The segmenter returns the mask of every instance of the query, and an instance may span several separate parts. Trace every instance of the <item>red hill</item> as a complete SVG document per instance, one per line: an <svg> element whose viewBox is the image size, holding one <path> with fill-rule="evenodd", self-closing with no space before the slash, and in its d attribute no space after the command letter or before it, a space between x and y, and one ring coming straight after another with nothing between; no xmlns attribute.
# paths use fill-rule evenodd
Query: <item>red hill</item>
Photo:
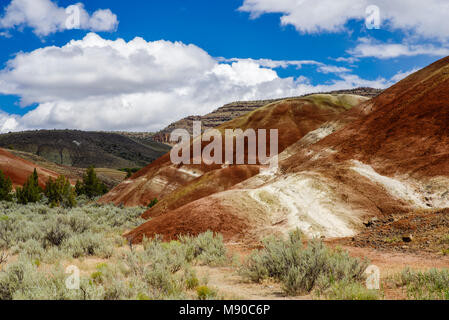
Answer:
<svg viewBox="0 0 449 320"><path fill-rule="evenodd" d="M15 156L9 152L3 149L0 149L0 170L2 170L6 177L8 177L12 180L14 187L18 186L22 186L26 181L28 177L32 174L36 167L39 177L39 184L43 187L48 179L50 177L55 178L59 176L58 174L49 170L40 167L30 162Z"/></svg>

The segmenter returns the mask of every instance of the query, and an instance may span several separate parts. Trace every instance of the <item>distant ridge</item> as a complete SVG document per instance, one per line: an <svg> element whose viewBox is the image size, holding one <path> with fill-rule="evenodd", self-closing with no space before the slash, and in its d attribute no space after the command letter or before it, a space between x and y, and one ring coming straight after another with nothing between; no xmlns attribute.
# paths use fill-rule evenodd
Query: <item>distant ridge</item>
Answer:
<svg viewBox="0 0 449 320"><path fill-rule="evenodd" d="M202 129L205 130L219 126L224 123L232 120L271 103L284 100L287 98L279 98L281 99L276 99L253 101L239 101L227 104L204 116L189 116L173 123L150 137L154 141L167 144L170 144L169 138L172 131L176 129L186 129L191 134L193 134L192 129L193 121L202 121ZM382 92L382 90L365 87L361 87L355 89L326 92L328 94L351 94L371 98L375 97ZM312 95L311 93L300 97L304 97ZM301 98L299 97L291 97L294 98Z"/></svg>
<svg viewBox="0 0 449 320"><path fill-rule="evenodd" d="M31 153L57 164L82 168L88 167L92 165L98 168L108 168L117 169L124 168L143 167L157 159L169 151L170 147L160 143L152 141L141 142L136 138L131 138L117 133L99 132L89 132L74 130L39 130L2 134L0 136L0 147L10 149Z"/></svg>

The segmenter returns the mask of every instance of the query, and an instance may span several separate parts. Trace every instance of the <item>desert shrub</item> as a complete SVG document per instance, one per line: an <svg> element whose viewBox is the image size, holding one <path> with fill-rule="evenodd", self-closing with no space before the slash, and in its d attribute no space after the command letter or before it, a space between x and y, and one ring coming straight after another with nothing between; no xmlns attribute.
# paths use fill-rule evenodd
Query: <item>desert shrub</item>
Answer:
<svg viewBox="0 0 449 320"><path fill-rule="evenodd" d="M136 227L142 223L140 216L146 208L125 208L121 209L108 205L86 204L81 207L71 208L49 208L44 198L41 202L22 205L16 203L0 202L0 212L4 212L4 215L0 215L0 248L10 249L11 254L22 254L28 257L32 256L41 259L45 262L55 262L61 259L86 256L92 253L101 257L109 257L113 249L114 244L120 246L124 245L121 235L125 230ZM45 253L42 255L38 249L39 244ZM46 214L41 213L45 208Z"/></svg>
<svg viewBox="0 0 449 320"><path fill-rule="evenodd" d="M64 220L56 218L51 221L47 225L43 225L43 234L44 238L45 246L52 245L58 247L63 243L63 241L71 236L71 232L70 228L66 225L61 222Z"/></svg>
<svg viewBox="0 0 449 320"><path fill-rule="evenodd" d="M158 202L159 202L157 198L154 198L148 205L147 207L150 208L154 207Z"/></svg>
<svg viewBox="0 0 449 320"><path fill-rule="evenodd" d="M217 299L217 297L218 295L216 291L212 289L207 286L200 286L196 288L198 300L212 300Z"/></svg>
<svg viewBox="0 0 449 320"><path fill-rule="evenodd" d="M165 297L177 296L183 293L184 289L184 284L180 276L170 272L166 267L158 265L154 265L152 268L148 268L144 276L144 278L150 287L154 297L161 299Z"/></svg>
<svg viewBox="0 0 449 320"><path fill-rule="evenodd" d="M125 230L136 227L142 223L140 216L147 208L120 208L110 205L101 205L88 201L79 201L80 206L73 208L48 208L45 198L39 202L23 205L12 202L0 202L0 238L6 238L0 241L11 255L18 255L19 261L7 265L3 264L0 274L0 299L75 299L79 300L154 299L179 299L196 298L190 290L199 286L200 282L191 266L193 264L214 263L226 259L226 252L220 236L207 233L196 238L188 236L182 241L163 242L161 238L143 241L143 250L125 251L119 250L112 256L114 243L123 247L124 242L121 236ZM112 260L106 264L99 264L95 270L81 276L81 290L66 290L65 285L66 275L60 267L49 268L48 264L58 265L62 262L87 256L93 256ZM216 298L213 293L208 299Z"/></svg>
<svg viewBox="0 0 449 320"><path fill-rule="evenodd" d="M42 259L42 258L45 254L45 250L43 249L42 244L38 241L34 239L29 239L29 240L25 242L21 242L16 250L17 252L30 258L31 259Z"/></svg>
<svg viewBox="0 0 449 320"><path fill-rule="evenodd" d="M187 289L194 289L198 287L199 285L199 280L194 270L190 268L186 268L184 275Z"/></svg>
<svg viewBox="0 0 449 320"><path fill-rule="evenodd" d="M179 237L179 241L185 248L186 258L188 262L195 261L201 264L210 265L220 265L226 262L227 258L226 254L227 254L226 248L223 240L223 236L219 234L214 234L211 230L206 232L195 237L187 236L183 236Z"/></svg>
<svg viewBox="0 0 449 320"><path fill-rule="evenodd" d="M41 200L43 191L41 187L39 186L37 170L35 168L33 173L27 180L22 188L18 187L16 190L16 196L18 203L25 205L29 203L35 203Z"/></svg>
<svg viewBox="0 0 449 320"><path fill-rule="evenodd" d="M9 248L13 239L14 235L14 231L13 222L8 216L4 215L0 216L0 248Z"/></svg>
<svg viewBox="0 0 449 320"><path fill-rule="evenodd" d="M449 300L449 270L447 269L440 270L434 269L424 272L413 271L409 269L405 269L400 275L396 276L395 282L398 287L404 287L406 290L409 298L420 300Z"/></svg>
<svg viewBox="0 0 449 320"><path fill-rule="evenodd" d="M85 232L92 228L92 222L90 218L83 215L72 214L68 214L65 218L65 224L69 226L73 233L78 234L84 233Z"/></svg>
<svg viewBox="0 0 449 320"><path fill-rule="evenodd" d="M7 263L8 261L8 257L9 257L7 253L4 250L0 250L0 272L1 270L2 265Z"/></svg>
<svg viewBox="0 0 449 320"><path fill-rule="evenodd" d="M75 188L76 193L79 197L81 195L85 195L89 198L92 199L96 197L101 196L107 193L108 189L106 185L99 180L95 172L94 167L89 167L86 172L84 176L82 181L77 181Z"/></svg>
<svg viewBox="0 0 449 320"><path fill-rule="evenodd" d="M332 284L326 294L326 299L337 300L378 300L382 298L378 290L372 290L368 289L361 283L355 282L339 281Z"/></svg>
<svg viewBox="0 0 449 320"><path fill-rule="evenodd" d="M0 273L0 300L56 300L77 299L78 292L73 290L67 290L65 286L65 275L62 269L56 267L48 273L39 270L38 266L30 261L21 259L15 263L7 266L4 271Z"/></svg>
<svg viewBox="0 0 449 320"><path fill-rule="evenodd" d="M254 251L250 256L246 263L240 270L241 275L254 282L259 282L268 278L272 278L280 280L288 274L290 267L299 266L300 262L300 254L303 249L303 245L299 235L291 233L288 242L274 237L269 238L263 241L264 248L258 251Z"/></svg>
<svg viewBox="0 0 449 320"><path fill-rule="evenodd" d="M271 278L282 283L284 291L289 295L293 295L306 294L316 290L323 292L328 289L335 283L339 281L346 281L351 283L360 282L365 279L364 272L369 264L366 261L362 262L358 259L352 258L346 252L329 250L321 241L311 241L305 249L302 244L299 231L291 233L287 241L281 239L271 238L264 241L264 248L252 253L247 261L240 271L242 276L254 282L259 282L267 278Z"/></svg>
<svg viewBox="0 0 449 320"><path fill-rule="evenodd" d="M0 201L12 201L12 182L10 178L9 177L5 177L4 173L0 169Z"/></svg>
<svg viewBox="0 0 449 320"><path fill-rule="evenodd" d="M46 184L44 193L48 200L49 205L52 207L57 207L61 206L70 208L76 206L75 192L71 185L69 180L63 176L59 176L55 181L50 177Z"/></svg>
<svg viewBox="0 0 449 320"><path fill-rule="evenodd" d="M78 258L84 256L97 256L103 258L107 258L111 257L113 251L113 247L106 242L104 238L100 235L89 232L86 232L81 234L73 236L64 241L63 246L64 251L69 253L72 258Z"/></svg>

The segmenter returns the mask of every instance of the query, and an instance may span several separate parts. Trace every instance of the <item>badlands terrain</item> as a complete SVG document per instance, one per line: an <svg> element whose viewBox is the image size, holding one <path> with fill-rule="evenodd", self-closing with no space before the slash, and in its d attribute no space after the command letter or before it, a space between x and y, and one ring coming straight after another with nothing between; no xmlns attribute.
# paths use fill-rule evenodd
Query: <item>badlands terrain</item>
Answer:
<svg viewBox="0 0 449 320"><path fill-rule="evenodd" d="M416 243L402 244L402 236L420 228L420 223L433 230L432 225L444 227L446 213L443 209L449 206L448 177L449 173L448 150L449 110L446 105L449 94L449 59L445 58L410 76L372 99L360 96L340 94L321 94L274 102L217 127L222 131L227 128L279 128L279 171L267 173L258 166L172 165L167 154L115 188L99 201L106 203L122 204L126 206L144 205L155 196L161 201L142 216L152 220L126 235L135 241L158 234L173 238L182 233L198 234L209 229L223 234L228 241L255 244L265 235L286 234L297 227L309 238L317 237L326 239L349 238L359 245L372 242L362 240L369 230L384 228L394 230L403 247L415 247ZM395 242L384 239L387 245L395 246ZM409 224L401 228L393 226Z"/></svg>
<svg viewBox="0 0 449 320"><path fill-rule="evenodd" d="M0 150L0 168L15 186L21 186L36 167L43 186L49 177L64 175L74 182L85 174L72 167L86 167L93 164L114 169L147 165L127 179L97 170L99 179L109 179L110 191L95 201L82 198L80 208L46 210L41 203L25 208L2 203L6 218L0 222L27 216L44 230L42 236L17 238L18 244L5 250L12 258L4 264L6 268L26 254L40 262L26 267L40 273L40 265L71 264L80 267L86 283L84 298L103 299L237 298L244 299L449 299L449 208L449 58L445 58L413 74L385 91L362 89L353 91L326 93L268 101L230 104L205 117L188 117L168 127L189 129L193 120L206 120L205 128L214 127L224 135L225 129L279 129L279 168L270 171L258 161L253 165L174 165L170 160L169 147L158 143L167 143L168 128L154 135L113 135L130 141L111 146L100 144L106 137L88 138L93 151L107 152L103 163L85 163L94 160L71 153L75 138L62 139L71 132L41 131L42 142L57 134L60 146L70 145L68 152L24 145L29 133L11 134L0 137L4 147L12 146L9 151ZM49 247L45 220L69 228L65 239ZM377 290L364 288L364 271L370 263L380 269L381 285ZM6 280L0 277L0 293L9 298L20 298L23 292L5 289ZM91 247L84 250L86 232L100 234ZM113 167L105 165L112 156L115 160ZM58 222L51 219L50 214L58 214ZM77 141L85 145L82 132ZM68 297L64 298L83 298L73 293ZM46 252L40 252L40 240ZM19 234L30 234L21 228ZM44 216L35 215L45 211Z"/></svg>

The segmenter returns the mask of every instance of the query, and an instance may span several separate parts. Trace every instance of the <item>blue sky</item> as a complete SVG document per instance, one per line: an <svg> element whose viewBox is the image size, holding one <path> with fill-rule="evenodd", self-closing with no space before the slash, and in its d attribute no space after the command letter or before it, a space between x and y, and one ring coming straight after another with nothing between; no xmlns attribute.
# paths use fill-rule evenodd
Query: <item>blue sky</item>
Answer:
<svg viewBox="0 0 449 320"><path fill-rule="evenodd" d="M445 29L449 9L443 0L432 0L426 6L415 0L378 1L352 0L305 0L300 4L294 0L213 0L133 0L123 1L85 0L80 8L85 16L78 29L67 29L63 20L66 8L77 2L62 0L0 0L0 62L0 131L47 128L68 128L102 130L156 130L171 122L187 115L205 113L234 100L268 98L359 86L388 87L411 72L449 54ZM378 5L381 21L379 29L366 29L364 8L373 3ZM97 10L102 10L101 20L94 19ZM132 41L139 36L145 43L136 44ZM161 46L159 40L167 40ZM78 55L71 60L74 51ZM405 10L404 3L410 4Z"/></svg>

